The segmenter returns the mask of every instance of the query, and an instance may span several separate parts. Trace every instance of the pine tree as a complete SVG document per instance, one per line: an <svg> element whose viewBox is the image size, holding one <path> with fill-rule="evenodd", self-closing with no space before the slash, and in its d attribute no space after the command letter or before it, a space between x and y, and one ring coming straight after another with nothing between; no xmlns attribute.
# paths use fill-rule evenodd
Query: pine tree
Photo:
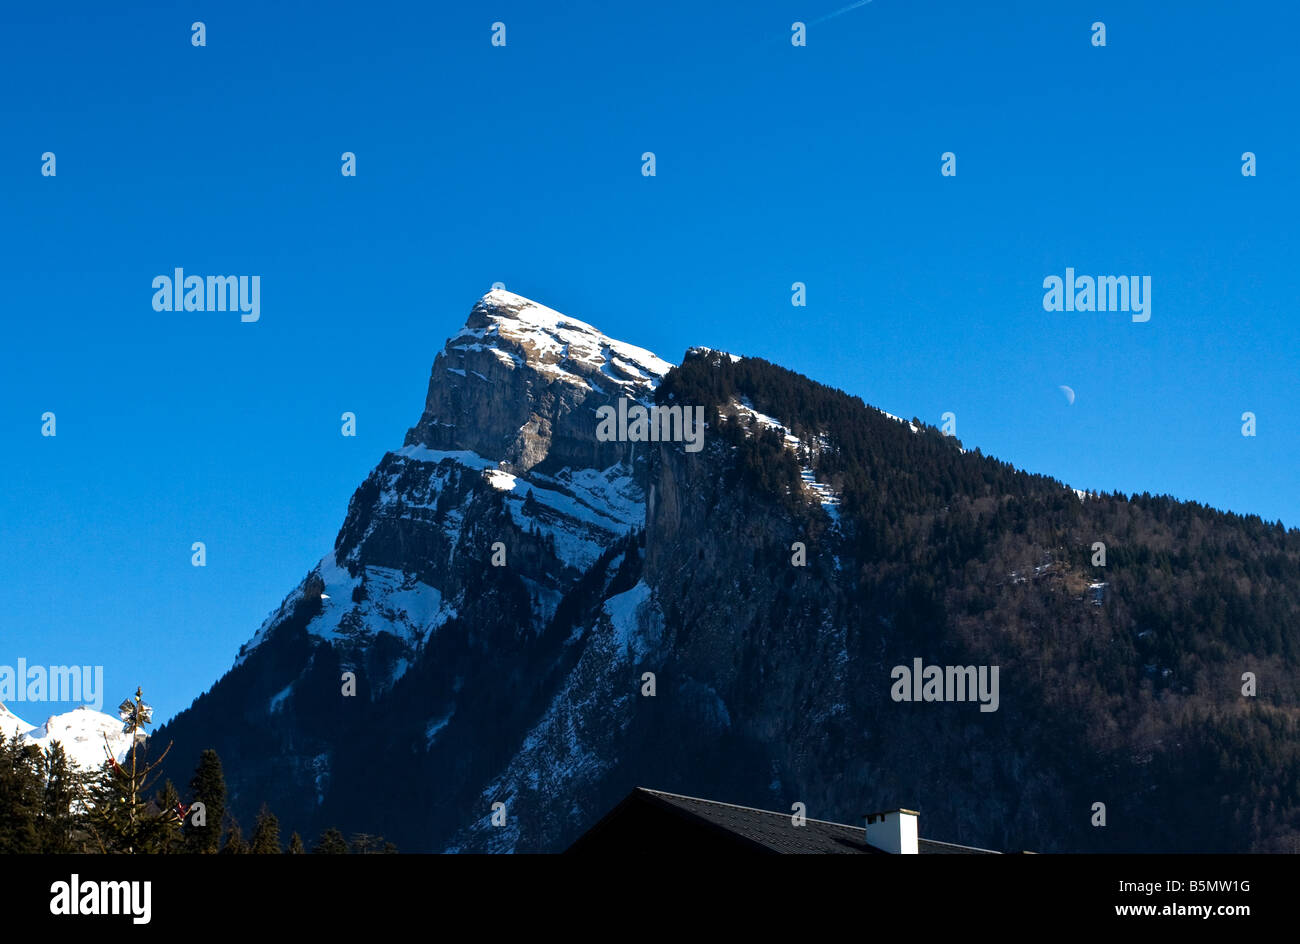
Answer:
<svg viewBox="0 0 1300 944"><path fill-rule="evenodd" d="M193 796L192 804L186 818L185 840L187 852L202 854L216 854L220 849L221 829L225 816L227 792L221 760L214 749L203 750L190 785Z"/></svg>
<svg viewBox="0 0 1300 944"><path fill-rule="evenodd" d="M314 845L312 850L312 854L348 854L348 846L341 832L335 828L329 828L323 832Z"/></svg>
<svg viewBox="0 0 1300 944"><path fill-rule="evenodd" d="M249 851L254 854L279 854L283 851L280 842L280 830L278 819L263 805L256 820Z"/></svg>
<svg viewBox="0 0 1300 944"><path fill-rule="evenodd" d="M77 841L79 814L78 798L85 778L72 767L60 743L55 740L43 758L43 771L44 785L39 826L42 852L48 854L70 853L79 850Z"/></svg>
<svg viewBox="0 0 1300 944"><path fill-rule="evenodd" d="M32 853L40 850L40 833L38 819L41 807L41 781L39 769L40 750L33 745L22 743L16 733L8 742L0 741L0 853Z"/></svg>
<svg viewBox="0 0 1300 944"><path fill-rule="evenodd" d="M291 835L287 854L305 854L306 850L300 835L295 830Z"/></svg>
<svg viewBox="0 0 1300 944"><path fill-rule="evenodd" d="M178 821L182 818L184 809L178 792L169 778L155 797L154 804L159 811L172 813L177 817ZM167 839L158 851L162 853L179 853L185 851L185 842L183 833L178 829L168 834Z"/></svg>
<svg viewBox="0 0 1300 944"><path fill-rule="evenodd" d="M238 854L248 854L250 850L248 845L242 837L242 831L237 821L232 818L230 828L226 836L225 842L219 853L225 855Z"/></svg>
<svg viewBox="0 0 1300 944"><path fill-rule="evenodd" d="M157 852L169 844L180 826L180 819L175 810L160 810L144 796L156 778L149 778L163 761L170 749L170 744L155 763L149 764L145 755L146 726L152 723L152 709L142 701L142 690L138 687L135 700L127 699L119 706L119 715L123 722L123 732L131 735L131 743L125 763L119 765L105 737L106 764L101 774L88 789L88 822L93 850L98 852L136 854Z"/></svg>

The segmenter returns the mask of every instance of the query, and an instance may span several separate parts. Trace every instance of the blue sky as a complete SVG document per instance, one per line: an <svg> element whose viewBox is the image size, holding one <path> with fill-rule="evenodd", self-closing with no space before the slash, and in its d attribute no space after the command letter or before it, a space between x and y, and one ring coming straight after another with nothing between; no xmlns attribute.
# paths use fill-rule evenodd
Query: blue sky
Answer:
<svg viewBox="0 0 1300 944"><path fill-rule="evenodd" d="M7 5L0 17L0 198L6 343L0 346L0 575L0 664L104 664L109 706L142 684L163 718L183 708L228 668L238 647L330 547L356 485L419 417L433 357L493 281L674 360L696 343L774 360L898 414L936 423L951 410L964 443L1081 488L1162 492L1300 527L1294 399L1300 350L1295 38L1300 15L1282 3L873 2L822 21L846 1L630 4L228 3L135 3L110 13L101 4ZM178 266L190 273L261 275L261 321L245 325L232 313L153 312L151 279ZM1152 320L1136 325L1123 313L1044 312L1042 280L1070 266L1082 273L1151 275ZM13 705L31 724L68 705ZM806 48L789 45L792 21L810 23ZM357 438L339 436L342 411L358 414ZM192 541L207 543L208 567L190 566ZM808 284L808 307L790 306L792 282ZM939 176L942 152L957 154L957 177ZM357 177L340 176L341 152L357 154ZM190 45L193 20L206 22L207 47ZM44 411L57 413L57 437L39 435ZM1242 412L1258 415L1257 437L1240 435ZM1245 150L1257 153L1258 177L1241 176ZM506 47L489 44L493 21L506 23ZM56 153L57 177L40 176L44 151ZM640 175L645 150L657 154L657 177ZM1095 20L1106 22L1107 47L1090 45Z"/></svg>

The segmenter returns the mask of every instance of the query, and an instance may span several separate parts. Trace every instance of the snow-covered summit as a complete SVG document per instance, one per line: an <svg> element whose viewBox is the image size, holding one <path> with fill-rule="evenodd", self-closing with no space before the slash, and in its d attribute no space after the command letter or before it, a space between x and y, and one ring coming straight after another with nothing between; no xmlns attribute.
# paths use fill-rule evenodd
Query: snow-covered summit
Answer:
<svg viewBox="0 0 1300 944"><path fill-rule="evenodd" d="M4 704L0 703L0 737L7 741L15 734L24 734L33 727L11 712Z"/></svg>
<svg viewBox="0 0 1300 944"><path fill-rule="evenodd" d="M554 454L553 447L587 450L582 465L604 469L619 459L618 450L602 449L593 441L598 406L623 398L649 404L659 383L673 365L647 350L612 338L591 325L504 289L494 289L476 301L462 329L446 343L434 360L424 411L402 445L422 445L438 452L468 451L493 462L508 462L511 472L526 470Z"/></svg>
<svg viewBox="0 0 1300 944"><path fill-rule="evenodd" d="M673 365L648 350L609 337L594 326L503 289L492 289L476 303L464 329L449 342L441 357L457 361L446 369L467 378L466 353L491 352L508 370L528 366L550 379L563 381L601 391L604 381L615 387L655 387ZM479 371L470 371L486 381L487 377Z"/></svg>
<svg viewBox="0 0 1300 944"><path fill-rule="evenodd" d="M85 706L48 718L43 725L32 727L0 703L0 734L7 738L16 733L25 741L47 751L55 741L59 742L73 765L84 770L97 769L106 759L105 738L116 759L121 761L130 748L131 737L122 731L122 722L117 718Z"/></svg>

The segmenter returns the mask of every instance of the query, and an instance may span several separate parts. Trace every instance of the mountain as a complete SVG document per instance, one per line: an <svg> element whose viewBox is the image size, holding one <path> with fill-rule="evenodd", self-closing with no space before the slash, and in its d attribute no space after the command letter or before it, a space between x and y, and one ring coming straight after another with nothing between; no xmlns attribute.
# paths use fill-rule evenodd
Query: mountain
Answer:
<svg viewBox="0 0 1300 944"><path fill-rule="evenodd" d="M222 754L235 812L245 821L266 801L287 827L312 836L328 825L386 835L404 851L559 851L637 785L774 810L805 802L809 817L851 823L867 808L920 808L933 832L976 846L1047 851L1300 851L1300 638L1300 531L1163 497L1084 494L981 454L917 420L907 422L764 360L695 348L676 366L518 295L491 291L435 359L424 410L400 449L387 453L353 495L334 545L240 651L232 670L154 736L175 741L170 776L181 784L204 747ZM674 441L605 441L596 412L623 399L643 407L700 409L708 426L699 452ZM902 700L896 666L982 667L996 700Z"/></svg>
<svg viewBox="0 0 1300 944"><path fill-rule="evenodd" d="M0 702L0 738L7 740L11 738L16 734L23 734L33 727L15 715Z"/></svg>
<svg viewBox="0 0 1300 944"><path fill-rule="evenodd" d="M106 743L120 762L130 749L131 737L123 732L122 722L117 718L84 706L66 713L50 716L42 726L31 726L0 703L0 737L7 739L16 734L20 735L23 741L47 750L55 741L59 742L73 765L84 770L98 769L107 758Z"/></svg>

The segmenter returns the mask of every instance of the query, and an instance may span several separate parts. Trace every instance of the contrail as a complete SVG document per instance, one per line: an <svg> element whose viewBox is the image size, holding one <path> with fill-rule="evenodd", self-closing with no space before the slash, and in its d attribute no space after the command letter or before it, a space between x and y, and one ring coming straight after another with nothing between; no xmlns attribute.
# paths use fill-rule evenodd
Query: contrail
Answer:
<svg viewBox="0 0 1300 944"><path fill-rule="evenodd" d="M870 3L873 0L857 0L857 1L809 22L807 25L816 25L837 17ZM779 36L767 38L755 46L755 50L766 48L785 41Z"/></svg>
<svg viewBox="0 0 1300 944"><path fill-rule="evenodd" d="M839 16L872 2L872 0L858 0L858 1L817 19L811 22L813 24L820 23Z"/></svg>

